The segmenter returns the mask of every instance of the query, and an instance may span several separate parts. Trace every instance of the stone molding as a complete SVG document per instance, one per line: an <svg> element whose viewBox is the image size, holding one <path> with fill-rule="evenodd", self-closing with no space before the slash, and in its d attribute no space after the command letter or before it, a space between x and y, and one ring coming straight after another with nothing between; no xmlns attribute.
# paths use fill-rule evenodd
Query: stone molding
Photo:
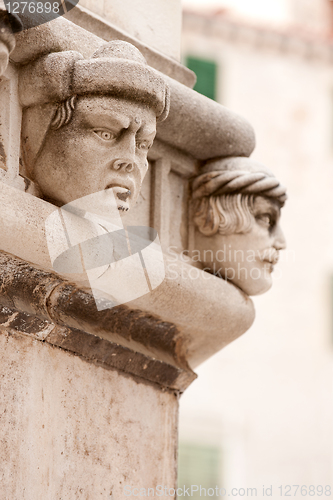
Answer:
<svg viewBox="0 0 333 500"><path fill-rule="evenodd" d="M88 361L98 363L107 368L114 368L167 388L183 392L196 377L185 361L184 355L180 354L177 337L179 333L173 324L164 322L153 316L123 305L111 310L98 312L93 298L90 294L61 279L54 273L42 271L19 259L1 252L0 257L1 280L0 313L0 328L5 328L7 332L17 333L32 336L42 341L82 356Z"/></svg>

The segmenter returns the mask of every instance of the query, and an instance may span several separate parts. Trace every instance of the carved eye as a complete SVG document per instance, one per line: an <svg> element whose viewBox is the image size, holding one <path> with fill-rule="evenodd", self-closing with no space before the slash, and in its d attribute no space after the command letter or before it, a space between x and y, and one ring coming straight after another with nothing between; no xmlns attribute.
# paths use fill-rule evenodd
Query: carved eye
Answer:
<svg viewBox="0 0 333 500"><path fill-rule="evenodd" d="M138 141L136 142L136 146L138 149L145 150L149 150L152 145L152 143L148 141Z"/></svg>
<svg viewBox="0 0 333 500"><path fill-rule="evenodd" d="M111 132L107 130L94 130L94 131L99 137L105 141L109 141L115 138L117 136Z"/></svg>
<svg viewBox="0 0 333 500"><path fill-rule="evenodd" d="M274 221L272 216L270 214L266 213L265 214L261 214L257 216L256 217L257 220L264 225L268 227L272 227L274 225Z"/></svg>

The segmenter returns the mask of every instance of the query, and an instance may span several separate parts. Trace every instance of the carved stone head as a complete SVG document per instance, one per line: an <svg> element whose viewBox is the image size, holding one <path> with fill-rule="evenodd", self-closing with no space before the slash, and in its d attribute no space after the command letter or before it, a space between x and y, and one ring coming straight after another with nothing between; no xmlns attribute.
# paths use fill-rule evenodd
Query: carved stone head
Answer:
<svg viewBox="0 0 333 500"><path fill-rule="evenodd" d="M271 274L279 256L279 251L285 248L285 239L279 225L280 211L286 199L286 190L266 167L247 158L228 158L208 162L203 171L193 182L193 193L195 236L195 250L192 257L196 255L206 270L232 282L249 295L262 294L272 286Z"/></svg>
<svg viewBox="0 0 333 500"><path fill-rule="evenodd" d="M58 205L63 205L93 193L105 191L111 188L119 201L119 210L128 210L137 199L148 167L147 155L156 134L156 121L166 119L169 103L168 88L163 78L154 70L147 65L141 53L128 42L113 41L104 45L94 53L91 59L86 60L78 53L73 51L49 54L20 72L20 98L24 107L22 131L23 160L26 175L39 186L42 197Z"/></svg>

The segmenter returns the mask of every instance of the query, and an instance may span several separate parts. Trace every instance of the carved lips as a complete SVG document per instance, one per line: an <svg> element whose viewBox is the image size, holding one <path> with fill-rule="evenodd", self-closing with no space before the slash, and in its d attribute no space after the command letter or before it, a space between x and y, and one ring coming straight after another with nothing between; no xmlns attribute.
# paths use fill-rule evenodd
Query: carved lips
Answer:
<svg viewBox="0 0 333 500"><path fill-rule="evenodd" d="M274 265L278 264L279 256L279 251L274 248L269 248L259 253L259 260L270 265L269 269L271 273L274 269Z"/></svg>

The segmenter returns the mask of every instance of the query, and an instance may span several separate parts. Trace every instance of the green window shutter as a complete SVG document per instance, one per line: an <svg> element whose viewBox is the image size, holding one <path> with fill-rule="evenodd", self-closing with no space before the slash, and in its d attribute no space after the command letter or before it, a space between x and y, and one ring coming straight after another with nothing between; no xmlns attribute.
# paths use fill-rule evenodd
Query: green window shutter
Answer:
<svg viewBox="0 0 333 500"><path fill-rule="evenodd" d="M202 445L190 443L181 443L179 447L178 460L178 487L183 488L189 488L193 485L199 485L199 491L195 491L192 498L200 498L200 487L205 488L207 493L209 488L213 488L216 492L216 486L221 487L220 468L221 458L220 449L213 446ZM220 497L215 495L209 497L213 499L217 499ZM201 499L202 497L204 492L202 491Z"/></svg>
<svg viewBox="0 0 333 500"><path fill-rule="evenodd" d="M217 66L215 62L196 58L189 56L186 59L186 63L187 67L193 71L197 76L197 81L194 90L216 101L216 90L217 70Z"/></svg>

